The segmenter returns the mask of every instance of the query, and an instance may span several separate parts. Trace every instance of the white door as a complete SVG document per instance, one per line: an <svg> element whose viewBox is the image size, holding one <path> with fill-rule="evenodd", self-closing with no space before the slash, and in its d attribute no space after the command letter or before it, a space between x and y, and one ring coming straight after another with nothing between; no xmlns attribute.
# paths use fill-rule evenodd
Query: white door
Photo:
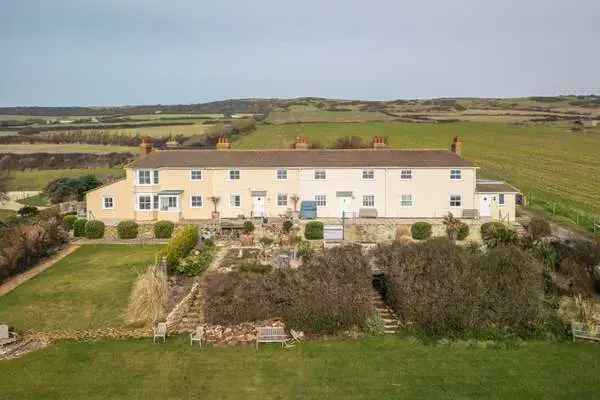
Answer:
<svg viewBox="0 0 600 400"><path fill-rule="evenodd" d="M339 197L339 201L340 217L344 217L345 216L347 218L352 217L351 213L352 209L351 200L353 199L350 197Z"/></svg>
<svg viewBox="0 0 600 400"><path fill-rule="evenodd" d="M492 196L490 195L482 195L480 198L480 208L479 212L481 217L490 217L491 215Z"/></svg>
<svg viewBox="0 0 600 400"><path fill-rule="evenodd" d="M253 198L253 216L256 217L264 217L265 215L265 208L264 201L265 201L264 197L260 196L256 196L254 197Z"/></svg>

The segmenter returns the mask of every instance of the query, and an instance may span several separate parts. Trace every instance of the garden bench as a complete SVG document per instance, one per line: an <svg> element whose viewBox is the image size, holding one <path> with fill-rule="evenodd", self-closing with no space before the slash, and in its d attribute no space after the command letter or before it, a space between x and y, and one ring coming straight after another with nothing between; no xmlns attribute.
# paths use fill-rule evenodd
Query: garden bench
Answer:
<svg viewBox="0 0 600 400"><path fill-rule="evenodd" d="M259 347L259 343L281 343L282 347L286 346L288 338L283 327L257 327L256 346L257 351Z"/></svg>
<svg viewBox="0 0 600 400"><path fill-rule="evenodd" d="M161 322L156 324L153 328L153 342L156 343L156 339L158 338L158 339L162 338L164 343L165 341L166 343L167 330L167 326L166 322Z"/></svg>
<svg viewBox="0 0 600 400"><path fill-rule="evenodd" d="M572 331L573 341L576 341L576 339L583 339L587 340L600 341L600 326L596 326L593 330L588 329L584 323L572 321L571 325Z"/></svg>
<svg viewBox="0 0 600 400"><path fill-rule="evenodd" d="M17 336L14 332L10 332L9 329L8 325L0 325L0 346L6 345L14 342L17 340Z"/></svg>
<svg viewBox="0 0 600 400"><path fill-rule="evenodd" d="M198 342L201 348L202 342L204 338L204 327L200 326L197 326L194 332L190 333L190 345L193 345L194 342Z"/></svg>
<svg viewBox="0 0 600 400"><path fill-rule="evenodd" d="M479 218L479 210L475 209L463 209L462 212L462 218L465 219L469 219L478 220Z"/></svg>

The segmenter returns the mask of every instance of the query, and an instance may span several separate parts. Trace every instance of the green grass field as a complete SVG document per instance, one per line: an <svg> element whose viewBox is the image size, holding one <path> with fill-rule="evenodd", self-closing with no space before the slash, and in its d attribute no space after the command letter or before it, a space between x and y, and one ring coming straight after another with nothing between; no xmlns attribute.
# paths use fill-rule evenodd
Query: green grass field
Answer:
<svg viewBox="0 0 600 400"><path fill-rule="evenodd" d="M126 309L132 285L139 271L154 262L159 246L145 245L85 245L49 269L0 298L0 320L20 330L29 329L36 331L47 331L67 329L87 329L120 326L124 325L124 313Z"/></svg>
<svg viewBox="0 0 600 400"><path fill-rule="evenodd" d="M16 215L16 213L14 210L0 209L0 221L3 221L7 219Z"/></svg>
<svg viewBox="0 0 600 400"><path fill-rule="evenodd" d="M124 176L124 169L116 167L114 168L100 168L78 169L37 170L16 171L12 171L9 179L8 190L10 191L43 190L46 185L51 181L58 178L67 177L77 177L90 174L96 175L102 179L106 176L111 175L111 176L120 177Z"/></svg>
<svg viewBox="0 0 600 400"><path fill-rule="evenodd" d="M17 200L18 203L29 206L40 207L45 207L50 205L49 200L49 198L43 193L41 193L36 195L25 198L21 200Z"/></svg>
<svg viewBox="0 0 600 400"><path fill-rule="evenodd" d="M390 146L397 148L449 148L453 136L461 136L464 142L464 156L481 167L480 176L505 180L517 186L526 194L534 193L535 197L559 203L563 206L592 213L600 214L600 158L597 153L600 146L600 129L588 130L584 133L573 133L568 130L569 126L560 124L523 126L496 122L470 122L439 124L417 124L393 122L369 123L328 123L273 125L261 125L256 132L240 137L234 144L234 148L289 148L297 135L305 136L311 141L318 141L326 146L331 144L339 137L352 135L361 137L368 141L375 135L387 136Z"/></svg>
<svg viewBox="0 0 600 400"><path fill-rule="evenodd" d="M508 349L425 345L394 337L372 338L354 341L326 340L307 342L292 349L283 350L277 345L265 346L257 353L253 347L209 348L190 347L187 337L174 337L164 344L153 345L151 339L113 341L62 342L15 360L0 361L0 392L6 399L190 399L195 398L218 399L375 399L595 399L600 391L600 346L585 344L527 342L519 347Z"/></svg>
<svg viewBox="0 0 600 400"><path fill-rule="evenodd" d="M105 154L114 152L123 153L137 153L137 148L125 146L103 145L75 144L5 144L0 146L0 153L14 153L19 154L42 153L84 153Z"/></svg>

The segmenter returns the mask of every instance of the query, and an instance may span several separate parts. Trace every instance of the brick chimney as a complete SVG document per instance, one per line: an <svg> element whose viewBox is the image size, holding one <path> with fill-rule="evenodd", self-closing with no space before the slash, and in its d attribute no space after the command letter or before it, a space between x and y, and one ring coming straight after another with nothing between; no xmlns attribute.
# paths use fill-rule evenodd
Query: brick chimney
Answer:
<svg viewBox="0 0 600 400"><path fill-rule="evenodd" d="M218 141L216 145L216 149L220 151L226 150L230 150L231 149L231 145L228 138L224 136L222 136L218 138Z"/></svg>
<svg viewBox="0 0 600 400"><path fill-rule="evenodd" d="M153 151L153 146L152 139L149 137L144 137L140 145L140 158L144 158L145 157Z"/></svg>
<svg viewBox="0 0 600 400"><path fill-rule="evenodd" d="M457 136L453 139L450 150L459 156L462 156L462 146L463 144L461 139L459 139L461 138Z"/></svg>
<svg viewBox="0 0 600 400"><path fill-rule="evenodd" d="M373 138L372 145L373 149L383 149L387 148L387 145L384 138L380 136L376 136Z"/></svg>
<svg viewBox="0 0 600 400"><path fill-rule="evenodd" d="M293 148L299 150L305 150L309 149L309 144L306 138L298 136L297 135Z"/></svg>

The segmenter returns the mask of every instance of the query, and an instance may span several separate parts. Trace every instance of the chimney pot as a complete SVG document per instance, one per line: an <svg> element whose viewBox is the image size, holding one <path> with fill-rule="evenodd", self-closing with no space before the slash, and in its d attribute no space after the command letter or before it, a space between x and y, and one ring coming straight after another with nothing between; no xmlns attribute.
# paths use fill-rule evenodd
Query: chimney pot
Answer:
<svg viewBox="0 0 600 400"><path fill-rule="evenodd" d="M222 136L218 138L218 141L216 145L217 150L229 150L231 149L231 145L228 138L223 136Z"/></svg>
<svg viewBox="0 0 600 400"><path fill-rule="evenodd" d="M459 138L461 137L455 136L453 140L451 146L451 151L458 155L458 156L462 156L462 146L463 144L461 139Z"/></svg>
<svg viewBox="0 0 600 400"><path fill-rule="evenodd" d="M148 155L149 154L153 151L153 146L152 139L148 137L144 137L140 145L140 158L142 158Z"/></svg>
<svg viewBox="0 0 600 400"><path fill-rule="evenodd" d="M297 136L294 145L294 149L301 150L305 150L309 149L309 145L307 140L303 137Z"/></svg>
<svg viewBox="0 0 600 400"><path fill-rule="evenodd" d="M374 136L372 143L372 147L375 149L383 149L387 147L387 145L384 138L380 136Z"/></svg>

